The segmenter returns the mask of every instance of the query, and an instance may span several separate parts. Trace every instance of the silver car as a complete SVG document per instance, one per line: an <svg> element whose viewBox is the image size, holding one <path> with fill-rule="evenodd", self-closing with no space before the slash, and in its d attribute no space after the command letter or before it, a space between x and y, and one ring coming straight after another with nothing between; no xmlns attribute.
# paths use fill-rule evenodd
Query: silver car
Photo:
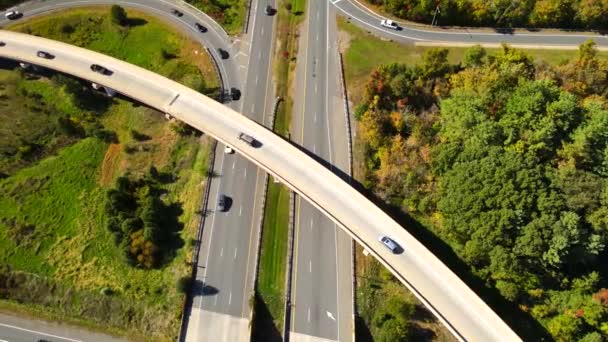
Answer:
<svg viewBox="0 0 608 342"><path fill-rule="evenodd" d="M392 253L397 254L401 251L401 247L393 240L390 238L386 236L379 236L379 241L392 252Z"/></svg>

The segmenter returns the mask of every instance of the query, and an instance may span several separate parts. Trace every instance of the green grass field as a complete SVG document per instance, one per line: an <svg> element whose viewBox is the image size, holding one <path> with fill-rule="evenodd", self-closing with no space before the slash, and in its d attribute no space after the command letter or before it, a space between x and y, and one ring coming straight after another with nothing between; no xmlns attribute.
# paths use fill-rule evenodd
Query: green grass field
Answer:
<svg viewBox="0 0 608 342"><path fill-rule="evenodd" d="M343 18L338 16L338 26L341 31L341 45L345 49L344 54L345 73L350 99L355 103L359 102L368 77L375 67L383 64L400 63L414 65L421 61L423 53L433 47L415 46L378 38ZM573 50L554 50L530 49L525 52L538 60L542 60L550 64L556 65L576 56L579 51ZM467 48L449 47L449 60L453 63L461 62ZM488 54L494 54L498 49L487 48ZM608 52L602 50L599 55L608 58Z"/></svg>
<svg viewBox="0 0 608 342"><path fill-rule="evenodd" d="M198 0L186 0L186 1L213 18L215 20L225 29L228 34L235 35L241 33L244 25L249 3L247 0L226 0L220 1Z"/></svg>
<svg viewBox="0 0 608 342"><path fill-rule="evenodd" d="M191 251L186 242L195 236L198 218L196 212L202 195L210 148L210 139L193 135L180 136L158 111L116 98L100 111L78 105L74 96L52 78L21 75L20 71L0 70L0 151L16 152L24 141L14 137L36 137L25 142L27 146L37 146L37 158L8 159L7 154L0 155L0 209L0 265L9 265L19 281L7 291L9 297L0 301L0 307L58 320L77 323L100 330L126 335L136 340L157 341L175 340L179 329L183 295L176 290L177 280L188 273ZM151 17L129 10L129 16L137 25L127 28L113 27L109 20L109 8L71 10L38 19L11 28L81 45L141 65L211 95L217 87L218 80L208 55L194 52L203 48ZM152 165L175 176L173 180L162 185L165 192L161 199L179 207L180 237L184 242L159 269L145 270L127 265L106 226L105 195L118 176L128 173L135 176L142 174ZM77 121L91 120L116 133L118 142L109 142L93 137L72 137L57 132L56 118L65 115ZM163 57L162 49L168 47L175 56ZM142 140L135 140L132 130L147 137Z"/></svg>

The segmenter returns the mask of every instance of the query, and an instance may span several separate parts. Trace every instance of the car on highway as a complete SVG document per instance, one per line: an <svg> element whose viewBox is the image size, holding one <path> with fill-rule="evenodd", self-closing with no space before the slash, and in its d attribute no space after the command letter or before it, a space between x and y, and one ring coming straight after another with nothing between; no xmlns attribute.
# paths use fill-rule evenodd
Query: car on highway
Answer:
<svg viewBox="0 0 608 342"><path fill-rule="evenodd" d="M195 23L195 26L198 31L202 33L204 33L208 31L208 29L206 27L199 23Z"/></svg>
<svg viewBox="0 0 608 342"><path fill-rule="evenodd" d="M228 51L225 50L221 48L217 48L218 54L220 55L221 59L228 59L230 55L229 55Z"/></svg>
<svg viewBox="0 0 608 342"><path fill-rule="evenodd" d="M395 254L397 254L402 250L400 246L393 240L390 238L386 236L379 236L379 241L392 252Z"/></svg>
<svg viewBox="0 0 608 342"><path fill-rule="evenodd" d="M183 16L183 12L180 11L176 9L172 9L171 12L174 15L178 17L182 17Z"/></svg>
<svg viewBox="0 0 608 342"><path fill-rule="evenodd" d="M382 26L396 30L397 30L401 27L398 26L398 24L391 20L386 19L382 19L380 25L381 23L381 27Z"/></svg>
<svg viewBox="0 0 608 342"><path fill-rule="evenodd" d="M55 57L55 56L47 52L43 51L38 51L37 54L38 57L48 59L54 59Z"/></svg>
<svg viewBox="0 0 608 342"><path fill-rule="evenodd" d="M269 16L273 15L275 12L274 8L270 5L267 5L265 9L265 14Z"/></svg>
<svg viewBox="0 0 608 342"><path fill-rule="evenodd" d="M231 87L230 92L230 97L231 97L233 101L238 101L241 97L241 91L238 89L234 87Z"/></svg>
<svg viewBox="0 0 608 342"><path fill-rule="evenodd" d="M15 9L10 9L6 12L5 13L5 18L9 19L10 20L14 20L20 18L23 14L19 11Z"/></svg>
<svg viewBox="0 0 608 342"><path fill-rule="evenodd" d="M108 70L108 69L97 64L92 64L90 67L91 70L100 74L108 76L112 74L112 71Z"/></svg>
<svg viewBox="0 0 608 342"><path fill-rule="evenodd" d="M231 146L227 145L226 144L224 151L225 154L230 154L234 153L234 149Z"/></svg>
<svg viewBox="0 0 608 342"><path fill-rule="evenodd" d="M217 209L222 212L226 212L229 210L231 201L230 197L229 197L224 194L220 194L218 201Z"/></svg>

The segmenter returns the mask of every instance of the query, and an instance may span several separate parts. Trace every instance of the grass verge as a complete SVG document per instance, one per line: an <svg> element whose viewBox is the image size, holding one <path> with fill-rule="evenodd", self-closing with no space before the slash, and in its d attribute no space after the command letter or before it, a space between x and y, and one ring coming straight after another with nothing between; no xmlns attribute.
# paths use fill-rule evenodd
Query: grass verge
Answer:
<svg viewBox="0 0 608 342"><path fill-rule="evenodd" d="M226 31L229 35L237 35L241 32L245 23L245 19L247 15L248 8L250 1L248 0L226 0L220 1L198 0L187 0L185 1L198 9L204 12L218 22Z"/></svg>
<svg viewBox="0 0 608 342"><path fill-rule="evenodd" d="M286 277L286 264L289 217L289 202L290 192L288 188L278 183L274 183L271 178L268 185L265 211L264 216L262 248L256 300L256 316L253 340L258 341L280 338L279 332L283 332L285 283ZM275 68L275 95L283 99L277 110L273 131L289 139L289 131L291 122L293 103L291 95L291 84L295 75L295 69L298 39L298 27L303 18L305 4L305 0L287 0L281 2L278 7L277 34L277 41L275 57L273 61Z"/></svg>
<svg viewBox="0 0 608 342"><path fill-rule="evenodd" d="M176 288L177 280L190 272L191 246L185 242L195 237L197 210L200 203L211 141L196 135L180 134L155 110L120 99L84 102L73 93L74 89L89 94L80 82L47 74L39 75L10 70L0 70L1 90L0 117L12 117L0 122L0 132L14 131L30 140L20 140L21 146L9 146L7 139L0 139L0 159L5 174L0 179L0 278L1 308L54 320L70 322L99 330L124 335L136 340L157 341L175 340L179 329L183 295ZM219 82L211 61L202 47L154 18L136 11L128 11L129 26L121 26L111 23L108 6L65 11L16 25L12 29L63 41L101 52L140 65L207 94L212 94ZM120 175L142 176L151 165L174 177L163 184L162 202L175 205L179 239L183 242L157 269L145 270L127 265L106 226L107 218L105 211L106 193ZM64 119L73 127L95 123L95 128L113 132L116 141L106 141L88 133L60 133ZM23 104L17 111L9 103ZM20 158L18 163L9 162L12 157ZM34 158L31 151L42 152Z"/></svg>

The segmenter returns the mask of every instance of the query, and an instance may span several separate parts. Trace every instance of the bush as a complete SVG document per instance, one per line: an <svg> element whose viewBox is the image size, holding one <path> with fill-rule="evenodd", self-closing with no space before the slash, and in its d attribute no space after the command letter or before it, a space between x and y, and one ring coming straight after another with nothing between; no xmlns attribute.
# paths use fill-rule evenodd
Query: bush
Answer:
<svg viewBox="0 0 608 342"><path fill-rule="evenodd" d="M113 23L123 26L127 23L127 15L125 9L118 5L113 5L111 8L111 18Z"/></svg>

